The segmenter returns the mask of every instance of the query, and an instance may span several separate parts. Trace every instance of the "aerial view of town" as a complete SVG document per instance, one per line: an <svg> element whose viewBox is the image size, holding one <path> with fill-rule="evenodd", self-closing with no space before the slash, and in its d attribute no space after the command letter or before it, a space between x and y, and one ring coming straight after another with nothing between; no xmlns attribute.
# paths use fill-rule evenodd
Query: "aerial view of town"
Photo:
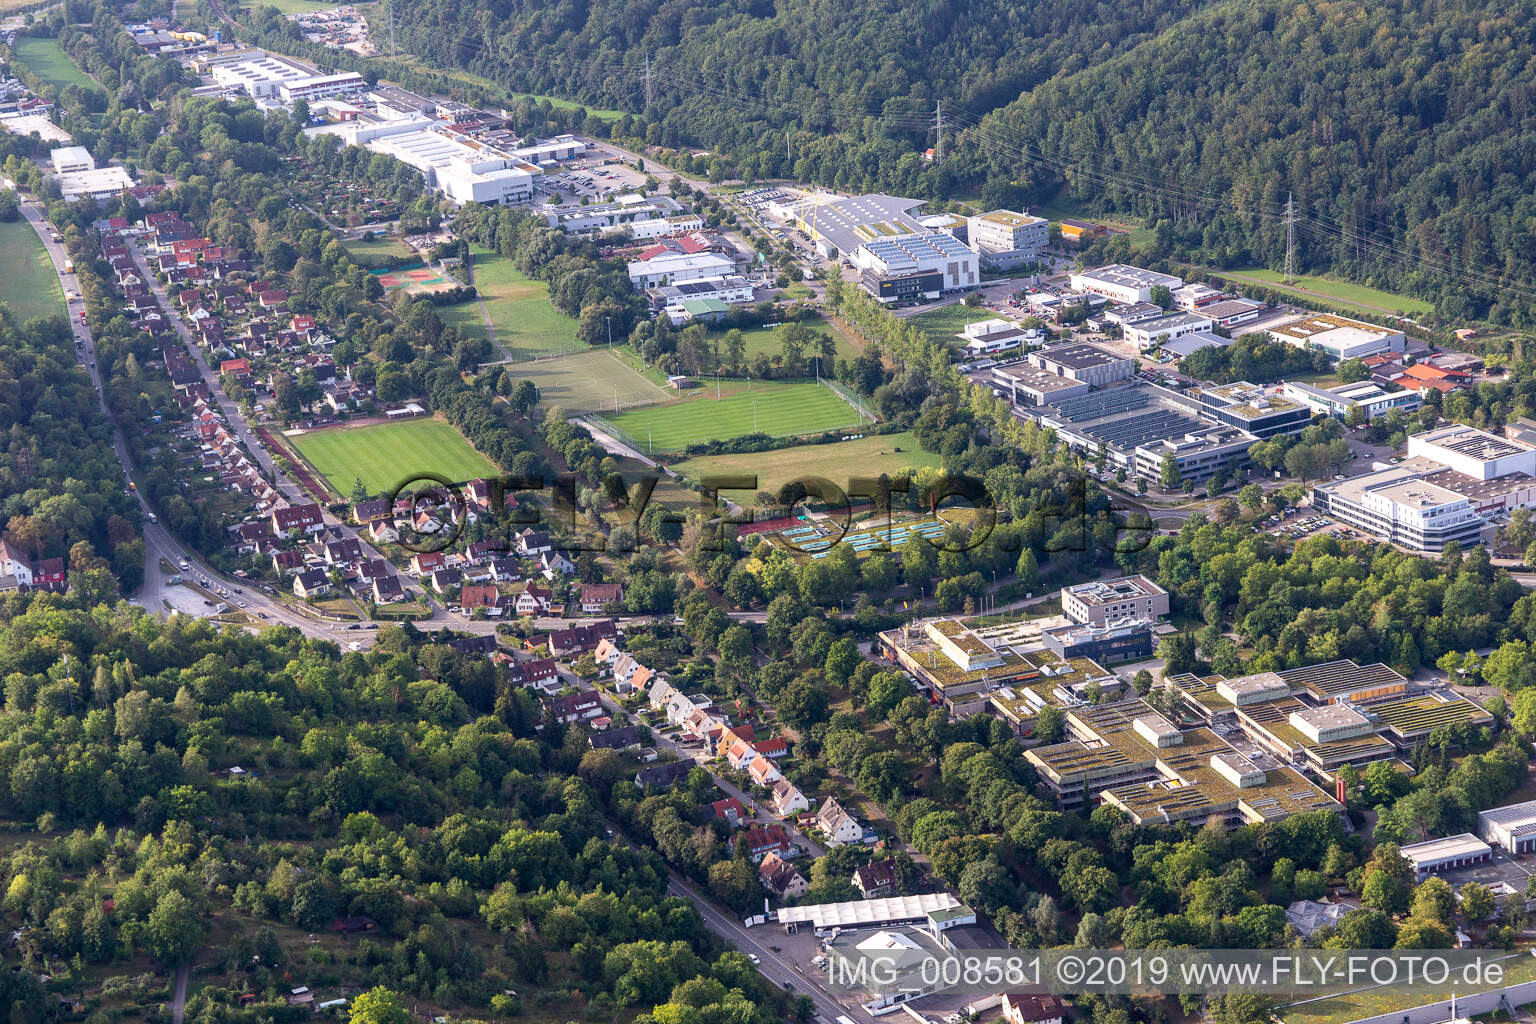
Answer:
<svg viewBox="0 0 1536 1024"><path fill-rule="evenodd" d="M405 1024L1536 1024L1536 1L1156 0L1137 6L754 0L558 4L549 0L0 0L0 1005L12 1023L292 1024L313 1019Z"/></svg>

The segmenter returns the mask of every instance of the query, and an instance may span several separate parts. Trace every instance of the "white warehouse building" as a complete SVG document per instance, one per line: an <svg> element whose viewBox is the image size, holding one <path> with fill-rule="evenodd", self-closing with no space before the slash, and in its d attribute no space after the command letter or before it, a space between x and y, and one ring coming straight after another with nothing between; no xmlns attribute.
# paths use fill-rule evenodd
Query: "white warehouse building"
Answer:
<svg viewBox="0 0 1536 1024"><path fill-rule="evenodd" d="M1519 803L1478 812L1477 833L1479 837L1491 844L1496 845L1513 855L1530 853L1536 850L1536 801L1526 801Z"/></svg>
<svg viewBox="0 0 1536 1024"><path fill-rule="evenodd" d="M1192 312L1179 312L1157 318L1124 325L1122 329L1124 338L1144 351L1189 335L1212 335L1213 322L1208 318Z"/></svg>
<svg viewBox="0 0 1536 1024"><path fill-rule="evenodd" d="M1492 856L1489 844L1471 833L1463 833L1418 843L1402 846L1399 853L1414 867L1417 882L1421 882L1432 875L1490 861Z"/></svg>
<svg viewBox="0 0 1536 1024"><path fill-rule="evenodd" d="M1466 425L1452 425L1408 437L1407 457L1423 456L1448 466L1453 470L1480 481L1489 481L1517 472L1536 477L1536 448L1523 442L1509 439Z"/></svg>
<svg viewBox="0 0 1536 1024"><path fill-rule="evenodd" d="M879 277L915 274L927 272L940 274L944 291L974 287L978 282L978 256L974 250L947 233L935 232L879 238L865 243L852 252L851 261L854 266Z"/></svg>
<svg viewBox="0 0 1536 1024"><path fill-rule="evenodd" d="M69 146L51 150L50 159L56 174L66 174L94 170L96 166L95 159L85 147L77 146Z"/></svg>
<svg viewBox="0 0 1536 1024"><path fill-rule="evenodd" d="M367 148L393 156L422 172L428 185L441 191L451 200L460 203L475 202L492 205L518 203L531 198L538 168L514 157L501 149L456 135L440 126L422 127L419 122L389 122L390 126L405 129L394 131L366 131L358 131L357 136L367 135Z"/></svg>
<svg viewBox="0 0 1536 1024"><path fill-rule="evenodd" d="M646 260L638 260L628 264L628 274L636 290L641 291L694 281L726 277L734 274L735 264L731 258L712 252L690 253L666 252Z"/></svg>
<svg viewBox="0 0 1536 1024"><path fill-rule="evenodd" d="M1075 291L1101 295L1116 302L1129 304L1150 301L1152 289L1161 286L1172 290L1181 287L1184 283L1181 278L1126 265L1115 264L1071 274L1069 281L1070 287Z"/></svg>

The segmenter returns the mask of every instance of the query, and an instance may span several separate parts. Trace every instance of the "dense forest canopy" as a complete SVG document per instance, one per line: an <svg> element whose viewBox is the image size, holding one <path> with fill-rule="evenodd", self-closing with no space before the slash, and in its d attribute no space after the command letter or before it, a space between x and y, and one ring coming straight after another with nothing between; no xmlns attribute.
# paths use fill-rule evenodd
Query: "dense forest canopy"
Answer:
<svg viewBox="0 0 1536 1024"><path fill-rule="evenodd" d="M422 0L399 28L403 45L437 65L463 67L505 85L635 112L619 129L661 146L716 146L744 174L904 192L939 199L976 195L987 205L1064 199L1088 212L1133 214L1163 227L1149 255L1219 266L1279 265L1286 237L1279 215L1289 192L1298 198L1303 264L1433 299L1443 313L1528 325L1536 300L1536 181L1532 111L1535 4L1295 2L1071 4L1050 0L1029 5L823 2L609 3ZM945 105L949 160L939 167L923 161L938 101Z"/></svg>

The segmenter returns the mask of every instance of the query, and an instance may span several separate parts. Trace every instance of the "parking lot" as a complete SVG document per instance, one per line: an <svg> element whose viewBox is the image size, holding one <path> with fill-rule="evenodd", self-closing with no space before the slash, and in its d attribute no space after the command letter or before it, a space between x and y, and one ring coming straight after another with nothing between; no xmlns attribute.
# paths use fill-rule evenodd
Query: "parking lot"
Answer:
<svg viewBox="0 0 1536 1024"><path fill-rule="evenodd" d="M1354 538L1361 535L1357 531L1337 522L1327 515L1303 515L1293 510L1290 514L1277 513L1266 517L1254 523L1253 528L1256 532L1277 534L1299 539L1319 533L1329 533L1342 538Z"/></svg>

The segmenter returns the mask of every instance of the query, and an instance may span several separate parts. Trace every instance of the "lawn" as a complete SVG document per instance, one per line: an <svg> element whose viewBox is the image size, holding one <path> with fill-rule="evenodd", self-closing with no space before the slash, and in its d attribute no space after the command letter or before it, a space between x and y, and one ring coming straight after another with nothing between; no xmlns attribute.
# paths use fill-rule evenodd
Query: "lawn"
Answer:
<svg viewBox="0 0 1536 1024"><path fill-rule="evenodd" d="M622 409L668 401L675 397L675 393L663 388L629 366L616 355L604 348L553 358L518 364L509 368L515 378L531 380L540 390L541 401L546 408L558 406L573 412L605 410L611 414L616 404Z"/></svg>
<svg viewBox="0 0 1536 1024"><path fill-rule="evenodd" d="M46 251L31 225L23 219L10 222L0 222L0 301L7 302L19 320L56 315L68 316L57 274Z"/></svg>
<svg viewBox="0 0 1536 1024"><path fill-rule="evenodd" d="M783 350L779 339L775 337L775 328L767 327L742 328L746 358L750 360L759 354L782 355ZM851 360L858 357L860 351L838 332L833 330L822 317L805 321L805 325L822 334L831 334L836 345L836 357ZM723 338L723 332L711 336ZM812 354L808 350L806 359Z"/></svg>
<svg viewBox="0 0 1536 1024"><path fill-rule="evenodd" d="M46 84L60 90L73 83L84 89L100 91L101 86L83 72L63 50L54 38L31 36L18 37L15 49L17 59L35 73Z"/></svg>
<svg viewBox="0 0 1536 1024"><path fill-rule="evenodd" d="M829 480L846 490L852 479L876 477L883 473L895 476L902 470L941 466L941 456L921 450L912 432L870 436L855 440L819 445L804 445L760 453L692 457L669 466L695 483L707 476L756 474L758 490L776 491L783 483L813 475ZM741 504L751 504L751 495L731 494L731 498Z"/></svg>
<svg viewBox="0 0 1536 1024"><path fill-rule="evenodd" d="M605 417L605 423L629 438L640 451L679 451L696 442L732 438L758 432L777 437L791 437L841 428L857 428L862 419L859 412L830 388L811 382L731 382L717 393L714 386L701 387L688 396L672 403L629 410Z"/></svg>
<svg viewBox="0 0 1536 1024"><path fill-rule="evenodd" d="M996 313L983 307L970 307L960 301L949 305L925 311L909 318L914 325L925 330L931 338L956 348L961 344L957 336L968 324L997 317Z"/></svg>
<svg viewBox="0 0 1536 1024"><path fill-rule="evenodd" d="M1314 276L1298 276L1291 286L1285 285L1283 273L1264 269L1219 270L1222 276L1238 281L1246 281L1264 285L1296 296L1302 301L1321 298L1335 305L1365 315L1398 314L1417 315L1433 312L1433 304L1362 285L1347 283Z"/></svg>
<svg viewBox="0 0 1536 1024"><path fill-rule="evenodd" d="M318 11L341 6L336 0L246 0L245 5L257 9L264 7L273 7L277 9L284 15L295 14ZM363 3L353 6L365 6Z"/></svg>
<svg viewBox="0 0 1536 1024"><path fill-rule="evenodd" d="M338 494L351 494L355 479L360 478L371 495L387 494L416 475L428 472L457 482L497 472L495 465L475 450L449 423L434 419L421 419L353 428L337 427L293 435L286 438L319 473L324 476Z"/></svg>
<svg viewBox="0 0 1536 1024"><path fill-rule="evenodd" d="M576 337L576 321L555 309L549 302L547 284L524 276L508 259L488 252L477 246L474 250L474 283L489 313L496 340L513 361L581 351L586 347ZM480 303L473 301L438 309L444 323L456 327L466 336L485 337L486 331Z"/></svg>
<svg viewBox="0 0 1536 1024"><path fill-rule="evenodd" d="M383 267L394 264L418 261L421 257L396 238L385 236L367 240L342 240L343 248L355 259L364 265Z"/></svg>

